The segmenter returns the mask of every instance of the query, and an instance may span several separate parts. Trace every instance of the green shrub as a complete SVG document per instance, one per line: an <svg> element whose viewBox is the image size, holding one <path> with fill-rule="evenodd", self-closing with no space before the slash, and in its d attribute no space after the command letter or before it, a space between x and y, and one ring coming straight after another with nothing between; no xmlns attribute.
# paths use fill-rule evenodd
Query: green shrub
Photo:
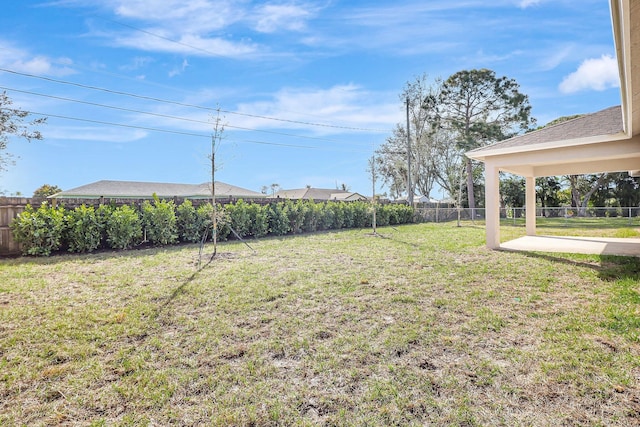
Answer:
<svg viewBox="0 0 640 427"><path fill-rule="evenodd" d="M303 223L302 230L305 232L312 232L317 231L318 227L319 220L321 215L317 208L318 205L312 200L307 201L300 200L299 199L297 203L301 204L301 211L303 215Z"/></svg>
<svg viewBox="0 0 640 427"><path fill-rule="evenodd" d="M319 208L318 217L318 230L328 230L333 229L335 212L332 209L327 202L321 204L315 205Z"/></svg>
<svg viewBox="0 0 640 427"><path fill-rule="evenodd" d="M292 233L297 234L303 232L304 230L307 208L306 202L299 200L295 203L288 199L285 203L284 210L286 214L289 221L289 228Z"/></svg>
<svg viewBox="0 0 640 427"><path fill-rule="evenodd" d="M389 205L383 205L377 204L376 206L375 204L376 214L376 225L379 226L385 226L389 225L390 213Z"/></svg>
<svg viewBox="0 0 640 427"><path fill-rule="evenodd" d="M140 218L136 211L127 204L118 208L114 209L107 222L106 229L107 241L111 248L118 249L126 249L134 246L139 243L142 237L142 230Z"/></svg>
<svg viewBox="0 0 640 427"><path fill-rule="evenodd" d="M394 225L403 223L400 220L400 210L395 207L399 205L385 205L389 207L387 208L389 220L389 225Z"/></svg>
<svg viewBox="0 0 640 427"><path fill-rule="evenodd" d="M101 246L103 228L93 206L87 207L84 204L68 212L66 218L66 231L65 235L69 252L91 252Z"/></svg>
<svg viewBox="0 0 640 427"><path fill-rule="evenodd" d="M250 234L251 228L251 219L249 211L249 205L241 199L234 204L225 205L225 209L229 216L230 226L237 233L241 236L246 236Z"/></svg>
<svg viewBox="0 0 640 427"><path fill-rule="evenodd" d="M146 233L147 240L156 245L165 245L175 243L178 238L177 222L175 212L175 205L173 201L160 200L156 197L153 204L148 201L143 202L141 209L142 217L142 224Z"/></svg>
<svg viewBox="0 0 640 427"><path fill-rule="evenodd" d="M354 211L350 206L350 204L342 202L340 202L339 205L340 209L342 213L343 221L343 228L350 228L354 227Z"/></svg>
<svg viewBox="0 0 640 427"><path fill-rule="evenodd" d="M47 202L43 202L41 206L36 210L30 205L11 222L10 227L15 241L22 244L22 251L24 255L48 256L54 251L60 249L63 239L63 235L65 227L65 212L63 207L52 208Z"/></svg>
<svg viewBox="0 0 640 427"><path fill-rule="evenodd" d="M331 213L332 223L330 227L332 229L339 229L343 228L345 222L344 207L343 209L344 202L327 202L326 207Z"/></svg>
<svg viewBox="0 0 640 427"><path fill-rule="evenodd" d="M218 241L226 241L231 233L230 224L231 219L227 211L228 205L222 206L218 204L217 207L217 225Z"/></svg>
<svg viewBox="0 0 640 427"><path fill-rule="evenodd" d="M269 226L267 210L266 206L264 206L254 203L252 203L247 206L247 212L249 217L250 223L249 233L247 234L257 238L266 236L268 234Z"/></svg>
<svg viewBox="0 0 640 427"><path fill-rule="evenodd" d="M286 213L284 209L284 203L270 203L267 208L268 232L273 235L277 235L278 236L287 234L290 231L289 220Z"/></svg>
<svg viewBox="0 0 640 427"><path fill-rule="evenodd" d="M350 227L355 228L363 228L367 227L371 225L371 215L369 212L370 205L368 203L360 201L354 201L356 202L351 202L347 205L349 209L351 217L351 222Z"/></svg>
<svg viewBox="0 0 640 427"><path fill-rule="evenodd" d="M107 240L106 230L108 221L116 207L109 205L101 205L95 210L96 219L99 225L101 232L101 238L100 247L104 248L109 247Z"/></svg>
<svg viewBox="0 0 640 427"><path fill-rule="evenodd" d="M176 209L176 222L179 239L184 242L197 242L201 239L204 230L199 220L196 209L193 205L191 201L187 199Z"/></svg>
<svg viewBox="0 0 640 427"><path fill-rule="evenodd" d="M97 209L83 205L73 210L65 211L62 207L52 208L46 202L36 211L30 206L12 222L11 229L16 241L22 244L24 255L48 255L53 251L59 250L66 243L70 252L90 252L102 246L117 249L125 249L139 244L145 230L147 239L154 244L165 245L178 241L193 242L201 241L206 232L206 239L212 239L212 205L208 203L195 208L188 199L178 207L171 201L161 201L155 198L154 202L145 201L139 212L130 206L115 207L110 205L102 205ZM236 204L217 206L217 241L227 240L232 228L241 236L263 237L269 234L278 235L344 228L363 228L371 226L372 208L368 202L339 202L333 201L318 203L306 200L286 201L263 206L239 200ZM411 206L398 204L376 205L377 226L409 223L414 221L415 212Z"/></svg>
<svg viewBox="0 0 640 427"><path fill-rule="evenodd" d="M196 211L199 234L199 238L200 240L206 231L207 235L206 240L212 240L213 236L212 232L213 226L213 206L209 203L199 206ZM229 216L226 210L228 205L224 207L220 205L217 205L217 237L218 241L223 241L227 240L230 233L229 220Z"/></svg>
<svg viewBox="0 0 640 427"><path fill-rule="evenodd" d="M406 205L396 205L396 210L398 218L398 224L406 224L415 222L415 217L416 213L414 208L410 206Z"/></svg>
<svg viewBox="0 0 640 427"><path fill-rule="evenodd" d="M201 205L196 209L196 214L198 227L199 239L201 240L205 232L209 235L205 240L212 239L211 231L213 222L212 221L213 208L210 202L205 204Z"/></svg>

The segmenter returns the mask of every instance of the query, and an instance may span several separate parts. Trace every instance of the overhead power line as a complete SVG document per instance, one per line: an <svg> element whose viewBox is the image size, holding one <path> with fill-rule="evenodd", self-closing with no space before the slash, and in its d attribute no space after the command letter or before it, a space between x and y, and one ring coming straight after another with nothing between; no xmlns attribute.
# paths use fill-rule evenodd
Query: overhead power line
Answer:
<svg viewBox="0 0 640 427"><path fill-rule="evenodd" d="M155 132L180 135L185 136L210 139L212 135L180 131L133 125L83 118L32 111L24 111L28 113L41 116L96 124L134 129L145 130ZM289 144L245 139L233 138L226 138L230 141L272 146L281 147L307 149L331 151L356 152L366 152L361 150L346 150L329 147L322 147L307 145Z"/></svg>
<svg viewBox="0 0 640 427"><path fill-rule="evenodd" d="M21 93L65 101L77 103L115 110L147 115L158 117L203 124L212 125L208 121L193 119L165 114L150 112L98 103L53 95L44 94L36 92L17 89L4 86L0 86L0 89ZM303 135L298 135L274 131L249 128L226 124L225 127L241 130L265 133L297 138L309 139L332 142L342 142L335 140L326 138Z"/></svg>
<svg viewBox="0 0 640 427"><path fill-rule="evenodd" d="M224 55L204 49L175 40L134 26L117 21L101 17L104 21L113 23L157 38L197 51L205 53L212 56L216 56L224 58L228 58L228 56Z"/></svg>
<svg viewBox="0 0 640 427"><path fill-rule="evenodd" d="M335 125L326 124L279 118L220 109L173 101L142 95L109 89L67 81L15 71L0 67L0 71L12 74L38 79L55 83L73 86L118 95L130 97L186 107L199 109L211 112L222 112L222 113L282 122L309 126L338 129L366 132L380 132L388 133L389 129L384 129L365 128Z"/></svg>

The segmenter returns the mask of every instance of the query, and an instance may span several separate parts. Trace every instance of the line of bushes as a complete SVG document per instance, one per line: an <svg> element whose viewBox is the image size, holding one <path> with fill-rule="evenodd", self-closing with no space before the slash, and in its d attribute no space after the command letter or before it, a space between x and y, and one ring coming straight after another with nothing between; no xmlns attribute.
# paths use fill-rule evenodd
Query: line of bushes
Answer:
<svg viewBox="0 0 640 427"><path fill-rule="evenodd" d="M160 200L156 198L153 202L145 201L138 207L126 205L118 207L101 204L97 209L83 205L74 209L66 209L62 206L54 207L45 202L37 209L29 205L10 224L14 239L22 245L23 255L47 256L54 252L62 250L79 253L90 252L102 248L121 249L132 248L142 244L167 245L183 242L196 242L212 238L212 228L213 207L210 203L195 207L188 199L178 206L172 201ZM218 207L218 241L224 241L230 237L232 229L242 237L258 237L350 228L363 228L372 226L372 206L365 202L339 202L287 201L262 205L241 201ZM411 223L414 219L414 209L406 205L385 204L376 206L376 224L380 226Z"/></svg>

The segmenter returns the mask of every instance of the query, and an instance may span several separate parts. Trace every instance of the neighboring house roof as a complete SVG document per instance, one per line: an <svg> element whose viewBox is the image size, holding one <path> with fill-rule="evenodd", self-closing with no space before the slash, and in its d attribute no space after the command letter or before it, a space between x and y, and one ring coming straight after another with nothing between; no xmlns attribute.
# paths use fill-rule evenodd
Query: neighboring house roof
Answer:
<svg viewBox="0 0 640 427"><path fill-rule="evenodd" d="M98 198L102 197L109 198L152 198L154 194L161 198L207 198L211 197L210 183L196 184L185 184L105 180L101 180L49 196L49 198ZM265 195L247 189L216 181L216 197L225 198L230 197L239 198L243 197L250 198L264 198Z"/></svg>
<svg viewBox="0 0 640 427"><path fill-rule="evenodd" d="M297 200L301 199L322 201L327 200L332 200L336 198L341 194L352 194L354 193L335 189L324 189L308 187L307 188L286 190L279 190L273 197L285 199Z"/></svg>
<svg viewBox="0 0 640 427"><path fill-rule="evenodd" d="M355 201L362 200L360 201L368 200L368 198L367 197L355 192L342 192L338 193L332 193L330 196L330 200L345 201Z"/></svg>

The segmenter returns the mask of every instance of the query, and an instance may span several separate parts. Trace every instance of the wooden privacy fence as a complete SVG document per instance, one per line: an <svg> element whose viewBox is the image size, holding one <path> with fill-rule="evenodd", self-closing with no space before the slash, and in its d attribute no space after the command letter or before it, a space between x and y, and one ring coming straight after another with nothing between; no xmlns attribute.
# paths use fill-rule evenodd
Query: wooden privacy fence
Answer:
<svg viewBox="0 0 640 427"><path fill-rule="evenodd" d="M21 253L19 244L14 241L9 225L14 218L25 209L26 205L32 201L34 202L38 202L42 199L31 199L19 197L0 197L0 256L16 255Z"/></svg>

